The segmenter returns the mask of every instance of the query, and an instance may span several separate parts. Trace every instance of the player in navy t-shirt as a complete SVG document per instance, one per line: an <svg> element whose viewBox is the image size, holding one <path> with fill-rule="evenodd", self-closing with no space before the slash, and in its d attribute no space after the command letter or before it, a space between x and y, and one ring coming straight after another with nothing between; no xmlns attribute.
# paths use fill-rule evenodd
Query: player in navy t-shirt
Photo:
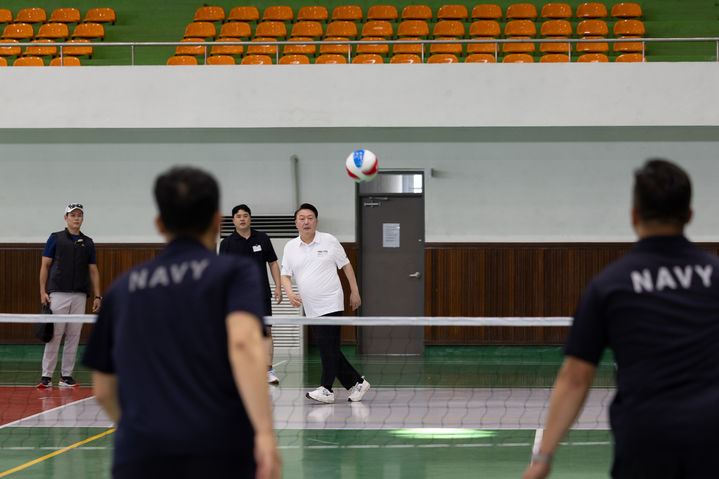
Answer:
<svg viewBox="0 0 719 479"><path fill-rule="evenodd" d="M609 266L592 280L580 300L565 349L566 358L557 378L543 437L524 476L528 479L544 478L549 474L551 458L559 442L579 413L604 350L611 347L617 364L617 391L610 408L610 420L615 442L612 478L633 479L705 479L719 476L719 312L719 259L695 246L682 234L691 217L691 185L688 175L679 167L664 160L649 160L635 175L632 221L639 240L627 255Z"/></svg>
<svg viewBox="0 0 719 479"><path fill-rule="evenodd" d="M271 409L265 378L265 354L262 342L262 287L257 266L250 260L234 256L216 256L214 242L219 230L219 189L214 179L203 171L192 168L175 168L160 176L155 183L155 196L161 213L156 224L170 242L157 258L133 268L115 281L108 291L83 359L84 364L93 369L94 392L102 407L117 425L113 466L114 478L205 477L278 478L281 470L272 424Z"/></svg>

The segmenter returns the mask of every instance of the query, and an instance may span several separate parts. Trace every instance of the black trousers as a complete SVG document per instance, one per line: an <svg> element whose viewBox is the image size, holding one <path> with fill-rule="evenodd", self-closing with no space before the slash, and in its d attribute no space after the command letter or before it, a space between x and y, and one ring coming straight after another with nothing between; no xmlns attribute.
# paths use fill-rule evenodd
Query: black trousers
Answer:
<svg viewBox="0 0 719 479"><path fill-rule="evenodd" d="M231 478L254 479L256 469L255 460L224 456L198 456L185 455L181 456L170 456L158 457L113 467L113 479L156 479L163 478L194 479L198 477L217 478Z"/></svg>
<svg viewBox="0 0 719 479"><path fill-rule="evenodd" d="M321 385L331 391L335 378L337 378L344 388L347 390L362 380L360 375L349 362L340 350L341 339L340 335L341 331L341 326L322 326L312 325L311 329L316 339L320 354L322 369ZM342 316L342 311L322 315L325 317L330 316Z"/></svg>

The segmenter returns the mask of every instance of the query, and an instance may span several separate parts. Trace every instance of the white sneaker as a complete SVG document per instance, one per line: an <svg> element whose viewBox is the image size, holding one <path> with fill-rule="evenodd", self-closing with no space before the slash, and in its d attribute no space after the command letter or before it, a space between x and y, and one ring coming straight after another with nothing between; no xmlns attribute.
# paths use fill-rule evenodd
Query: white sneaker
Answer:
<svg viewBox="0 0 719 479"><path fill-rule="evenodd" d="M324 387L321 386L313 391L306 393L306 397L313 400L324 403L334 403L335 399L335 395Z"/></svg>
<svg viewBox="0 0 719 479"><path fill-rule="evenodd" d="M367 380L362 377L362 382L357 383L349 389L349 393L348 401L356 402L361 400L366 393L370 388L370 384Z"/></svg>
<svg viewBox="0 0 719 479"><path fill-rule="evenodd" d="M275 374L274 369L269 369L267 376L269 385L270 384L277 384L279 383L279 379Z"/></svg>

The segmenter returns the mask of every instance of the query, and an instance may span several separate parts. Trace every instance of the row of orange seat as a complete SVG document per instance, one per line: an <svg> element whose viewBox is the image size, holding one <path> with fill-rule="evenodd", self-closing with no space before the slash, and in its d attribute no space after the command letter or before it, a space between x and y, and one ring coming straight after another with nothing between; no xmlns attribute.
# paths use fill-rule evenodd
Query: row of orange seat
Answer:
<svg viewBox="0 0 719 479"><path fill-rule="evenodd" d="M0 24L11 23L28 23L32 24L39 23L78 23L82 22L105 23L110 23L115 24L117 19L116 13L114 9L105 7L97 8L92 8L87 11L83 21L79 8L60 8L53 10L49 18L49 20L45 9L37 7L31 8L24 8L18 11L17 15L13 16L12 11L8 9L0 8Z"/></svg>
<svg viewBox="0 0 719 479"><path fill-rule="evenodd" d="M281 5L267 6L261 16L258 8L254 6L239 6L232 8L226 17L224 8L216 6L204 6L197 9L193 21L219 22L232 21L250 22L269 21L291 22L296 21L318 21L341 20L359 22L370 20L386 20L390 21L407 20L464 20L485 19L498 20L503 18L510 19L527 19L546 18L573 18L572 8L568 3L558 2L550 2L542 6L540 14L535 5L530 3L520 3L509 5L504 15L501 7L496 4L480 4L473 7L471 13L465 5L457 4L442 5L434 16L431 7L423 4L405 6L400 14L395 5L370 5L366 17L361 7L357 5L341 5L334 8L331 17L327 7L319 5L301 7L296 16L291 6ZM612 6L610 13L605 4L598 2L585 2L576 8L576 19L593 18L606 18L610 16L617 18L638 18L642 16L642 10L639 4L631 2L621 2Z"/></svg>
<svg viewBox="0 0 719 479"><path fill-rule="evenodd" d="M13 62L11 66L32 66L36 67L41 66L45 66L45 62L43 58L39 56L25 56L16 58ZM81 66L81 62L79 58L70 56L63 56L62 58L58 57L51 59L48 65L51 66ZM0 56L0 66L8 66L9 64L6 58Z"/></svg>
<svg viewBox="0 0 719 479"><path fill-rule="evenodd" d="M270 55L246 55L239 64L246 65L267 65L275 63ZM377 54L361 54L353 57L350 63L357 64L378 64L385 63L384 57ZM327 54L318 56L314 64L348 64L347 56L337 54ZM277 64L286 65L311 63L309 56L292 54L280 57ZM206 65L233 65L238 64L232 55L212 55L207 58ZM389 63L395 64L400 63L422 63L422 58L415 54L396 54L390 58ZM167 65L199 65L195 56L177 55L172 57L167 61ZM428 57L426 63L461 63L456 55L448 54L436 54ZM497 60L494 55L486 54L471 54L464 59L464 63L495 63ZM510 54L504 56L501 61L505 63L533 63L535 58L527 54ZM566 63L571 62L569 56L564 54L551 54L540 57L539 63ZM590 62L594 63L609 62L608 55L592 53L579 56L577 62ZM642 54L630 53L617 56L614 62L645 62L646 58Z"/></svg>

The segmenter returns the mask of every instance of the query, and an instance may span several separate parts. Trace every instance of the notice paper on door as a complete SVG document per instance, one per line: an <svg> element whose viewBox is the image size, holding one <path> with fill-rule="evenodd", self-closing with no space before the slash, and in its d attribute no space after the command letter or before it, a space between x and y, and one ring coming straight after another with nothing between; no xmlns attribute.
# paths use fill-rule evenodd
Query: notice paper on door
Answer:
<svg viewBox="0 0 719 479"><path fill-rule="evenodd" d="M400 223L383 223L382 227L383 237L382 246L385 248L400 248Z"/></svg>

